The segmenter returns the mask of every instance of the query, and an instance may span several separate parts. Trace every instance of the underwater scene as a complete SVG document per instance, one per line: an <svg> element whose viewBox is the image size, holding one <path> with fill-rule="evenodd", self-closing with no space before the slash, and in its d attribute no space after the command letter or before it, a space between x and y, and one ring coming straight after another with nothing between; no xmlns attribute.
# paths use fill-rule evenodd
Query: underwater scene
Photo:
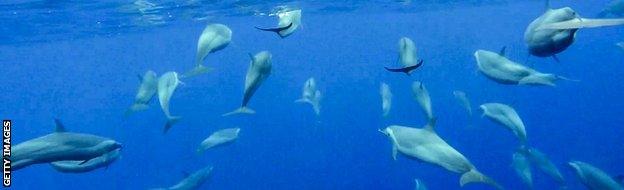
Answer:
<svg viewBox="0 0 624 190"><path fill-rule="evenodd" d="M624 190L624 0L391 0L387 1L169 0L8 0L0 2L0 115L3 120L2 189L32 190L81 189L154 189L293 190L368 189L372 190L479 189L559 189Z"/></svg>

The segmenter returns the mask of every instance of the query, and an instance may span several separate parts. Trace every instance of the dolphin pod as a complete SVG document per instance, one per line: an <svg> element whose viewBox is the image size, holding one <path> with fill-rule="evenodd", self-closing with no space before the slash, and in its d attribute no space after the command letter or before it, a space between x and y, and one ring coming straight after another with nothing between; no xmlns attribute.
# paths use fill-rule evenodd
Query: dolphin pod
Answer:
<svg viewBox="0 0 624 190"><path fill-rule="evenodd" d="M402 37L399 41L399 53L398 62L404 67L398 68L391 68L385 67L385 69L391 72L401 72L406 74L407 75L411 75L411 72L419 67L423 64L423 60L419 60L416 53L416 48L414 42L410 39L406 37Z"/></svg>
<svg viewBox="0 0 624 190"><path fill-rule="evenodd" d="M160 104L162 109L167 119L164 129L165 134L181 117L177 116L173 116L170 114L169 107L170 100L173 94L177 87L181 82L178 77L178 74L175 72L167 72L160 77L158 81L158 95Z"/></svg>
<svg viewBox="0 0 624 190"><path fill-rule="evenodd" d="M213 168L214 167L210 166L201 169L192 173L192 174L186 176L185 178L175 185L167 188L163 188L153 189L156 190L195 190L202 186L208 178L209 178Z"/></svg>
<svg viewBox="0 0 624 190"><path fill-rule="evenodd" d="M50 165L56 170L61 172L70 173L80 173L87 172L103 167L107 167L115 161L120 158L121 154L120 150L116 149L83 163L83 161L71 161L73 160L51 162Z"/></svg>
<svg viewBox="0 0 624 190"><path fill-rule="evenodd" d="M412 83L412 91L414 95L414 97L417 101L425 113L425 114L428 119L432 119L433 117L431 102L431 100L428 92L423 83L418 81L416 81Z"/></svg>
<svg viewBox="0 0 624 190"><path fill-rule="evenodd" d="M508 59L504 55L504 48L499 54L484 50L477 50L474 55L476 59L479 70L482 73L487 77L501 84L515 84L540 85L555 86L554 82L560 79L570 80L570 79L552 74L546 73L542 73L527 67L514 62Z"/></svg>
<svg viewBox="0 0 624 190"><path fill-rule="evenodd" d="M317 91L316 83L314 79L315 78L309 78L305 83L303 89L301 98L297 100L294 101L297 103L308 103L312 106L314 111L316 115L320 115L320 101L322 97L321 93L318 89Z"/></svg>
<svg viewBox="0 0 624 190"><path fill-rule="evenodd" d="M203 74L209 72L211 69L203 65L203 61L208 54L212 53L225 48L231 41L232 32L228 26L221 24L208 24L204 29L198 40L197 45L197 50L195 63L195 67L191 70L182 75L182 78L195 76Z"/></svg>
<svg viewBox="0 0 624 190"><path fill-rule="evenodd" d="M272 64L271 61L271 54L267 51L262 51L253 56L250 53L251 62L247 72L245 82L244 93L242 102L241 107L231 112L223 114L222 116L226 116L243 113L248 114L254 114L255 111L247 107L247 105L253 95L260 86L264 81L271 73Z"/></svg>
<svg viewBox="0 0 624 190"><path fill-rule="evenodd" d="M484 183L496 187L498 190L503 188L493 180L479 172L471 162L460 153L438 136L434 129L435 123L435 118L430 120L428 124L422 128L416 128L394 125L389 126L384 129L379 131L387 136L392 144L392 156L396 161L396 156L399 152L408 157L413 158L442 167L453 172L462 174L459 185L463 186L466 184L475 182Z"/></svg>
<svg viewBox="0 0 624 190"><path fill-rule="evenodd" d="M576 175L579 179L588 189L593 190L624 190L624 186L623 186L602 170L591 165L580 161L572 161L568 163L574 170Z"/></svg>
<svg viewBox="0 0 624 190"><path fill-rule="evenodd" d="M62 124L59 120L55 119L56 129L53 133L20 143L12 147L12 153L10 156L12 162L11 165L13 171L21 169L34 164L47 163L61 161L78 161L82 164L87 164L92 160L113 151L117 151L121 148L121 144L111 139L88 134L67 132Z"/></svg>
<svg viewBox="0 0 624 190"><path fill-rule="evenodd" d="M565 7L557 9L552 9L547 4L547 10L540 16L531 22L527 27L525 31L524 38L526 44L529 50L530 54L540 57L547 57L552 56L557 60L556 54L563 52L565 50L575 41L576 33L580 28L598 27L620 25L624 24L624 19L592 19L580 17L574 10L569 7Z"/></svg>
<svg viewBox="0 0 624 190"><path fill-rule="evenodd" d="M265 31L269 31L277 33L281 38L284 38L292 34L301 24L301 15L302 11L299 9L295 9L293 10L284 10L277 13L278 18L279 20L278 27L274 28L261 28L257 27L255 28L261 30Z"/></svg>
<svg viewBox="0 0 624 190"><path fill-rule="evenodd" d="M156 93L157 91L157 87L158 79L156 73L153 71L149 70L142 76L139 75L139 79L141 82L138 90L137 91L133 105L127 110L125 115L129 115L135 112L141 111L146 109L149 107L149 103Z"/></svg>
<svg viewBox="0 0 624 190"><path fill-rule="evenodd" d="M380 87L380 91L382 102L382 115L385 117L387 117L390 111L392 104L392 93L391 93L389 85L385 83L381 83Z"/></svg>
<svg viewBox="0 0 624 190"><path fill-rule="evenodd" d="M487 103L480 106L483 111L483 116L487 117L491 120L507 128L514 133L517 138L519 139L522 144L526 143L527 139L526 130L525 132L525 127L521 119L515 110L511 107L507 105L499 103Z"/></svg>
<svg viewBox="0 0 624 190"><path fill-rule="evenodd" d="M196 151L200 153L210 148L211 148L229 143L230 143L237 139L240 131L240 128L228 128L226 129L218 130L201 142L200 147Z"/></svg>

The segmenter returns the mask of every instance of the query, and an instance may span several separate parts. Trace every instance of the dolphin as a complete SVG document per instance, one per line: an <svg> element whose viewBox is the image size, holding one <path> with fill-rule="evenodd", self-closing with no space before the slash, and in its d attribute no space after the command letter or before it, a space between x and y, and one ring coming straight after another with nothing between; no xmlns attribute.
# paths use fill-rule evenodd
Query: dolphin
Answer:
<svg viewBox="0 0 624 190"><path fill-rule="evenodd" d="M316 84L314 78L309 78L305 83L303 88L302 97L294 102L298 103L309 103L313 108L317 116L318 115L320 114L320 103L321 97L322 99L321 93L318 89L317 91Z"/></svg>
<svg viewBox="0 0 624 190"><path fill-rule="evenodd" d="M178 73L172 71L164 74L159 78L158 83L158 95L160 104L162 109L164 113L167 118L167 121L164 128L164 134L182 117L176 116L171 116L169 109L169 103L172 95L177 87L181 82L178 77Z"/></svg>
<svg viewBox="0 0 624 190"><path fill-rule="evenodd" d="M50 164L55 170L66 173L80 173L87 172L103 167L107 167L115 161L120 158L121 154L120 149L115 150L111 151L100 156L94 158L84 163L81 161L71 161L73 160L51 162Z"/></svg>
<svg viewBox="0 0 624 190"><path fill-rule="evenodd" d="M539 72L530 68L514 62L508 59L504 55L504 51L498 54L496 53L484 50L477 50L474 55L476 59L479 70L482 73L487 77L501 84L514 84L537 85L555 86L554 82L560 79L571 80L564 77L552 74Z"/></svg>
<svg viewBox="0 0 624 190"><path fill-rule="evenodd" d="M197 150L198 154L210 148L230 143L236 140L240 131L240 128L228 128L226 129L218 130L212 134L207 138L201 142L200 146Z"/></svg>
<svg viewBox="0 0 624 190"><path fill-rule="evenodd" d="M593 166L589 164L579 161L572 161L568 163L574 170L576 174L579 179L588 189L593 190L624 190L624 187L616 181L616 180L600 169Z"/></svg>
<svg viewBox="0 0 624 190"><path fill-rule="evenodd" d="M218 51L225 48L231 41L232 32L228 26L221 24L208 24L204 29L198 40L197 45L197 51L196 56L195 67L181 76L182 78L195 76L209 72L212 69L203 65L203 61L208 54Z"/></svg>
<svg viewBox="0 0 624 190"><path fill-rule="evenodd" d="M550 161L545 154L534 148L521 148L520 151L522 151L531 163L541 170L541 171L550 176L556 181L563 186L565 182L563 176L555 165L555 164Z"/></svg>
<svg viewBox="0 0 624 190"><path fill-rule="evenodd" d="M292 10L286 10L278 12L277 15L279 19L278 27L274 28L266 28L254 27L257 29L265 31L269 31L277 33L281 38L285 38L293 33L301 24L301 15L302 11L299 9L296 9Z"/></svg>
<svg viewBox="0 0 624 190"><path fill-rule="evenodd" d="M244 94L241 107L231 112L221 115L225 116L242 113L250 114L254 114L255 111L247 107L247 105L253 95L263 82L266 78L270 76L271 72L272 65L271 60L272 55L267 51L262 51L253 56L250 53L251 62L246 75L245 83Z"/></svg>
<svg viewBox="0 0 624 190"><path fill-rule="evenodd" d="M424 128L416 128L394 125L389 126L384 129L379 131L389 137L392 144L392 156L395 161L396 156L399 152L408 157L416 159L442 167L452 172L461 173L460 184L462 186L468 183L479 182L494 186L498 189L503 189L495 181L480 173L470 161L441 138L434 130L435 118L432 118Z"/></svg>
<svg viewBox="0 0 624 190"><path fill-rule="evenodd" d="M431 100L428 92L422 82L416 81L412 83L412 90L415 98L425 113L425 114L428 119L432 119L433 117L431 105Z"/></svg>
<svg viewBox="0 0 624 190"><path fill-rule="evenodd" d="M516 173L521 179L529 188L529 189L533 189L533 184L531 168L529 161L522 151L518 151L514 153L512 158L513 158L512 166Z"/></svg>
<svg viewBox="0 0 624 190"><path fill-rule="evenodd" d="M406 37L402 37L399 41L399 55L398 62L404 67L398 68L393 68L383 67L387 70L391 72L401 72L410 75L411 72L419 67L423 64L423 60L420 60L417 58L416 49L414 42L410 39Z"/></svg>
<svg viewBox="0 0 624 190"><path fill-rule="evenodd" d="M526 144L527 138L525 127L521 119L515 110L511 107L507 105L499 103L486 103L479 106L483 111L483 116L485 116L491 120L507 128L512 131L522 144Z"/></svg>
<svg viewBox="0 0 624 190"><path fill-rule="evenodd" d="M472 116L472 110L470 102L465 92L456 90L457 91L453 91L453 93L454 97L458 100L459 104L465 109L470 116Z"/></svg>
<svg viewBox="0 0 624 190"><path fill-rule="evenodd" d="M380 91L382 102L382 112L384 117L387 117L390 111L392 104L392 94L390 90L390 88L388 84L382 82L380 87Z"/></svg>
<svg viewBox="0 0 624 190"><path fill-rule="evenodd" d="M560 53L567 49L574 41L576 36L576 32L581 28L597 27L619 25L624 24L624 19L593 19L580 17L574 10L569 7L565 7L557 9L553 9L548 6L548 0L547 3L547 10L540 16L531 22L525 30L524 39L531 54L540 57L548 57L552 56L558 61L556 54Z"/></svg>
<svg viewBox="0 0 624 190"><path fill-rule="evenodd" d="M185 178L175 185L167 188L161 188L155 190L195 190L200 188L210 176L213 167L211 166L200 169L191 174L186 176L186 178Z"/></svg>
<svg viewBox="0 0 624 190"><path fill-rule="evenodd" d="M141 83L137 91L133 105L127 110L125 115L129 115L135 112L141 111L146 109L149 107L149 103L156 93L158 80L156 73L154 71L148 70L143 76L139 76Z"/></svg>
<svg viewBox="0 0 624 190"><path fill-rule="evenodd" d="M47 163L51 162L73 160L78 161L82 164L86 164L91 160L112 151L121 149L121 144L111 139L94 135L88 134L67 132L61 122L55 118L56 132L20 143L12 147L12 153L10 156L12 162L11 165L13 171L35 164Z"/></svg>
<svg viewBox="0 0 624 190"><path fill-rule="evenodd" d="M414 190L427 190L427 188L425 184L420 180L418 179L414 179L415 183L415 187Z"/></svg>

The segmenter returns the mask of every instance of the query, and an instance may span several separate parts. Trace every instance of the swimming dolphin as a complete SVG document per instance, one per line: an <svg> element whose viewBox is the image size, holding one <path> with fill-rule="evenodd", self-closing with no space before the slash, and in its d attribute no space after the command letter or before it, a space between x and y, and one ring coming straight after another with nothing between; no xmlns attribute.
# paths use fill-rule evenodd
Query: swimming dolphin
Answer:
<svg viewBox="0 0 624 190"><path fill-rule="evenodd" d="M529 189L533 189L533 184L531 168L529 161L523 152L518 151L514 153L512 158L513 158L512 166L516 173L521 179L529 188Z"/></svg>
<svg viewBox="0 0 624 190"><path fill-rule="evenodd" d="M143 76L139 76L141 83L137 91L133 105L127 110L125 115L129 115L129 114L147 109L149 107L149 103L156 93L158 80L156 73L154 71L148 70Z"/></svg>
<svg viewBox="0 0 624 190"><path fill-rule="evenodd" d="M20 143L12 147L12 152L10 156L12 162L11 165L13 171L35 164L47 163L51 162L73 160L85 164L95 158L113 151L121 149L121 144L111 139L88 134L67 132L61 122L55 118L56 132Z"/></svg>
<svg viewBox="0 0 624 190"><path fill-rule="evenodd" d="M526 44L527 44L530 54L540 57L547 57L552 56L558 61L556 54L565 51L574 41L579 28L597 27L619 25L624 24L624 19L592 19L580 17L574 10L569 7L554 9L548 7L546 11L542 15L531 22L525 31L524 38Z"/></svg>
<svg viewBox="0 0 624 190"><path fill-rule="evenodd" d="M195 65L197 65L193 69L186 73L181 76L181 78L190 77L206 73L210 71L211 69L203 65L203 61L208 54L212 53L225 48L231 41L232 32L228 26L221 24L208 24L204 29L198 40L197 45L197 49Z"/></svg>
<svg viewBox="0 0 624 190"><path fill-rule="evenodd" d="M422 82L416 81L412 83L412 90L415 98L425 113L425 114L428 119L432 119L433 117L431 105L431 100L428 92Z"/></svg>
<svg viewBox="0 0 624 190"><path fill-rule="evenodd" d="M393 68L383 67L387 70L391 72L401 72L410 75L411 71L415 70L423 64L423 60L419 60L417 57L416 52L416 48L414 42L410 39L406 37L402 37L399 41L399 55L398 62L404 67L398 68Z"/></svg>
<svg viewBox="0 0 624 190"><path fill-rule="evenodd" d="M591 165L580 161L572 161L568 163L574 170L576 174L579 179L588 189L593 190L624 190L624 187L602 170Z"/></svg>
<svg viewBox="0 0 624 190"><path fill-rule="evenodd" d="M211 172L213 168L214 167L210 166L201 169L189 175L185 178L175 185L167 188L163 188L157 189L155 190L195 190L200 188L210 176Z"/></svg>
<svg viewBox="0 0 624 190"><path fill-rule="evenodd" d="M257 27L255 28L261 30L265 31L269 31L277 33L281 38L284 38L290 35L298 28L301 23L301 15L302 11L299 9L296 9L292 10L286 10L278 12L277 15L279 19L278 27L274 28L261 28Z"/></svg>
<svg viewBox="0 0 624 190"><path fill-rule="evenodd" d="M420 180L418 179L414 179L415 183L415 187L414 190L427 190L427 188L425 184Z"/></svg>
<svg viewBox="0 0 624 190"><path fill-rule="evenodd" d="M514 84L537 85L555 86L554 82L560 79L571 80L564 77L552 74L539 72L530 68L514 62L504 57L504 51L498 54L496 53L484 50L477 50L474 55L476 59L479 70L482 73L487 77L501 84Z"/></svg>
<svg viewBox="0 0 624 190"><path fill-rule="evenodd" d="M550 161L545 154L534 148L524 148L524 147L519 150L520 152L521 150L524 154L529 160L533 165L537 166L541 171L550 176L557 182L561 185L563 186L565 182L563 177L561 173L559 171L555 164Z"/></svg>
<svg viewBox="0 0 624 190"><path fill-rule="evenodd" d="M460 184L462 186L468 183L476 182L485 183L493 186L499 189L503 188L493 180L479 172L472 163L459 152L449 145L441 138L437 134L434 130L435 118L432 118L424 128L416 128L394 125L389 126L382 130L381 128L379 131L389 137L392 144L392 156L396 161L396 156L399 152L408 157L413 158L442 167L450 171L457 173L461 173Z"/></svg>
<svg viewBox="0 0 624 190"><path fill-rule="evenodd" d="M55 170L66 173L80 173L87 172L103 167L107 167L115 161L120 158L121 153L119 148L115 150L111 151L100 156L94 158L82 164L83 161L74 161L70 160L66 161L58 161L49 163Z"/></svg>
<svg viewBox="0 0 624 190"><path fill-rule="evenodd" d="M511 107L507 105L499 103L487 103L480 106L483 111L483 116L485 116L491 120L507 128L514 133L517 138L519 139L522 144L526 144L527 138L525 127L521 119L515 110Z"/></svg>
<svg viewBox="0 0 624 190"><path fill-rule="evenodd" d="M210 148L230 143L237 139L240 131L240 128L228 128L226 129L222 129L217 131L212 134L207 138L201 142L200 146L197 150L198 154Z"/></svg>
<svg viewBox="0 0 624 190"><path fill-rule="evenodd" d="M298 103L309 103L313 108L316 115L320 115L320 103L321 97L322 99L321 93L318 89L317 91L316 84L314 78L309 78L305 83L303 88L302 97L294 102Z"/></svg>
<svg viewBox="0 0 624 190"><path fill-rule="evenodd" d="M391 108L392 104L392 94L390 90L390 88L388 84L382 82L380 87L380 91L382 102L382 112L384 117L387 117Z"/></svg>
<svg viewBox="0 0 624 190"><path fill-rule="evenodd" d="M472 110L470 102L465 92L461 91L453 91L453 94L456 99L457 99L460 104L467 112L471 117L472 115Z"/></svg>
<svg viewBox="0 0 624 190"><path fill-rule="evenodd" d="M251 62L246 75L244 93L243 99L241 107L231 112L221 115L225 116L242 113L250 114L254 114L255 111L247 107L247 105L253 95L260 86L264 81L271 73L272 64L271 59L272 55L267 51L262 51L253 56L250 53Z"/></svg>
<svg viewBox="0 0 624 190"><path fill-rule="evenodd" d="M171 116L169 109L169 103L172 95L177 87L181 82L178 77L178 74L175 72L167 72L160 77L158 81L158 95L160 104L162 109L164 113L167 118L167 121L164 128L164 134L182 117L176 116Z"/></svg>

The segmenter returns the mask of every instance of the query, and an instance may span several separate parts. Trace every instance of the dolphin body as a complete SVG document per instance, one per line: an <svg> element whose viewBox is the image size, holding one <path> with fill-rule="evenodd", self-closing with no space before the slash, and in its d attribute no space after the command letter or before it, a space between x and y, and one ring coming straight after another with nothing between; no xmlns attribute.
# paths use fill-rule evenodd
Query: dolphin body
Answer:
<svg viewBox="0 0 624 190"><path fill-rule="evenodd" d="M499 54L484 50L477 50L474 55L477 61L478 68L480 72L490 79L501 84L513 84L536 85L540 85L555 86L554 82L560 79L569 80L570 79L552 74L539 72L530 68L514 62L508 59L504 55L504 49Z"/></svg>
<svg viewBox="0 0 624 190"><path fill-rule="evenodd" d="M460 184L462 186L468 183L479 182L494 186L498 189L503 189L495 181L480 173L471 162L460 153L447 143L434 131L435 119L431 119L425 127L421 128L416 128L394 125L389 126L384 129L379 131L389 137L392 144L392 156L396 161L396 156L399 152L408 157L413 158L442 167L450 171L457 173L461 173Z"/></svg>
<svg viewBox="0 0 624 190"><path fill-rule="evenodd" d="M115 161L120 158L121 154L120 149L115 150L111 151L102 155L92 159L84 163L81 161L58 161L50 163L50 164L55 170L66 173L82 173L87 172L103 167L107 167Z"/></svg>
<svg viewBox="0 0 624 190"><path fill-rule="evenodd" d="M157 91L157 87L158 79L156 74L154 71L148 70L143 76L139 76L141 83L137 91L133 105L127 110L125 115L129 115L135 112L141 111L146 109L149 107L149 103L156 93Z"/></svg>
<svg viewBox="0 0 624 190"><path fill-rule="evenodd" d="M174 92L177 87L181 82L178 77L178 74L175 72L167 72L160 77L158 81L158 95L160 104L162 109L164 113L167 118L167 121L164 128L164 134L182 117L177 116L173 116L170 114L169 107L170 100Z"/></svg>
<svg viewBox="0 0 624 190"><path fill-rule="evenodd" d="M593 190L624 190L624 187L602 170L591 165L580 161L572 161L568 163L574 170L576 174L579 179L588 189Z"/></svg>
<svg viewBox="0 0 624 190"><path fill-rule="evenodd" d="M247 107L247 105L253 95L256 91L266 79L270 76L271 72L272 65L271 60L272 55L267 51L262 51L253 56L250 55L251 61L250 66L247 72L245 82L244 94L241 107L231 112L221 115L226 116L242 113L249 114L254 114L255 111Z"/></svg>
<svg viewBox="0 0 624 190"><path fill-rule="evenodd" d="M121 144L111 139L88 134L67 132L61 122L55 119L56 127L56 132L23 142L12 147L12 153L10 156L12 162L11 165L13 172L34 164L73 160L85 164L92 160L110 152L121 150Z"/></svg>
<svg viewBox="0 0 624 190"><path fill-rule="evenodd" d="M398 68L391 68L385 67L385 69L391 72L401 72L411 76L411 72L419 67L423 64L423 60L419 60L416 53L416 47L414 42L410 39L406 37L402 37L399 41L399 53L398 62L404 67Z"/></svg>
<svg viewBox="0 0 624 190"><path fill-rule="evenodd" d="M316 115L320 115L320 101L322 97L321 92L316 88L316 84L314 78L309 78L305 83L303 88L302 97L294 102L298 103L308 103L312 106L314 111Z"/></svg>
<svg viewBox="0 0 624 190"><path fill-rule="evenodd" d="M423 84L422 82L416 81L412 83L412 90L415 98L425 113L425 114L428 119L432 119L433 117L431 102L431 99L427 90Z"/></svg>
<svg viewBox="0 0 624 190"><path fill-rule="evenodd" d="M470 117L471 115L472 117L472 109L471 104L465 92L461 91L453 91L453 93L454 97L458 100L459 104L466 110Z"/></svg>
<svg viewBox="0 0 624 190"><path fill-rule="evenodd" d="M278 27L274 28L261 28L257 27L255 28L261 30L265 31L269 31L277 33L281 38L285 38L293 33L301 24L301 17L302 11L299 9L295 9L293 10L286 10L278 12L277 15L279 19Z"/></svg>
<svg viewBox="0 0 624 190"><path fill-rule="evenodd" d="M380 87L380 91L382 102L382 113L384 117L387 117L390 111L392 104L392 94L389 85L385 83L381 83Z"/></svg>
<svg viewBox="0 0 624 190"><path fill-rule="evenodd" d="M185 178L175 185L167 188L163 188L155 189L156 190L195 190L200 188L210 176L211 172L213 168L214 167L210 166L201 169L189 175Z"/></svg>
<svg viewBox="0 0 624 190"><path fill-rule="evenodd" d="M515 152L512 157L512 166L517 175L521 178L522 182L526 184L529 188L529 189L533 189L533 181L532 177L531 166L529 161L527 157L521 152Z"/></svg>
<svg viewBox="0 0 624 190"><path fill-rule="evenodd" d="M230 28L225 25L221 24L208 24L205 28L199 38L197 44L197 51L196 56L195 67L181 76L182 78L195 76L203 74L208 72L212 69L203 65L203 61L208 54L218 51L225 48L231 41L232 32Z"/></svg>
<svg viewBox="0 0 624 190"><path fill-rule="evenodd" d="M518 150L526 156L530 162L543 172L551 177L562 186L566 183L562 175L554 163L552 163L545 154L534 148L533 148L522 147Z"/></svg>
<svg viewBox="0 0 624 190"><path fill-rule="evenodd" d="M215 132L212 134L207 138L201 142L200 146L197 150L198 154L210 148L230 143L236 140L238 137L240 130L240 128L226 128L228 129L223 129Z"/></svg>
<svg viewBox="0 0 624 190"><path fill-rule="evenodd" d="M480 106L483 111L483 116L487 117L491 120L507 128L514 133L517 138L519 139L522 144L526 144L527 138L525 127L521 119L515 110L511 107L507 105L499 103L487 103Z"/></svg>
<svg viewBox="0 0 624 190"><path fill-rule="evenodd" d="M557 9L553 9L548 6L548 0L547 2L547 10L540 16L531 22L526 29L524 35L524 39L530 53L531 54L540 57L547 57L552 56L558 61L556 54L560 53L567 49L574 41L576 36L576 32L581 28L598 27L620 25L624 24L624 19L597 19L581 18L574 10L569 7L565 7Z"/></svg>

